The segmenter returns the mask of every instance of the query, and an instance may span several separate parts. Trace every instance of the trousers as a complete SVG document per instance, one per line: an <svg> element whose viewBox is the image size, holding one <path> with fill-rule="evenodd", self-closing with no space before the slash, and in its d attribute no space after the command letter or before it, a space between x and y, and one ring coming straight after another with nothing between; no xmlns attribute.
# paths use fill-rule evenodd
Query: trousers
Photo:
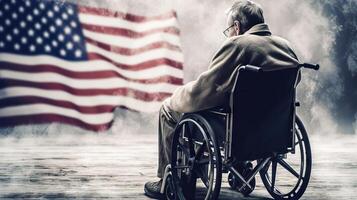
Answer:
<svg viewBox="0 0 357 200"><path fill-rule="evenodd" d="M183 114L172 110L164 104L164 105L161 106L159 113L158 134L158 155L158 168L157 175L159 178L163 178L165 171L165 167L170 163L172 142L174 130L182 115Z"/></svg>

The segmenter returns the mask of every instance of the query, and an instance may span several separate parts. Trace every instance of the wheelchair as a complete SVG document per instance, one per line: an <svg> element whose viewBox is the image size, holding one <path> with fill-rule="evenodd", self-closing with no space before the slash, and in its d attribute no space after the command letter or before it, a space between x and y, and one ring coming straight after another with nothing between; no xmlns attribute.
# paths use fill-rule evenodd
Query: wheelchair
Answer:
<svg viewBox="0 0 357 200"><path fill-rule="evenodd" d="M249 195L255 188L256 183L255 176L259 173L262 181L269 194L275 199L299 199L305 191L309 182L312 164L311 149L307 132L300 118L296 114L296 107L301 106L296 100L296 88L301 77L301 68L319 69L319 65L304 63L295 68L266 71L259 67L249 65L238 67L234 86L229 96L229 107L215 108L193 113L185 113L180 120L175 129L173 134L171 157L171 164L166 166L161 192L166 199L218 199L222 182L222 173L228 173L228 183L232 189L241 193L245 196Z"/></svg>

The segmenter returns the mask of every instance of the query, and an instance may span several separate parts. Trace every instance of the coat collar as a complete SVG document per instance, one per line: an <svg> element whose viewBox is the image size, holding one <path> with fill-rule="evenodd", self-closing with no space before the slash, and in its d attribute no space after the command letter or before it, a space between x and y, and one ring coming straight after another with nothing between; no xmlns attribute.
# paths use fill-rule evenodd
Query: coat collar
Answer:
<svg viewBox="0 0 357 200"><path fill-rule="evenodd" d="M267 24L263 23L259 23L261 24L257 24L252 27L247 31L243 34L253 34L266 36L271 35L271 33Z"/></svg>

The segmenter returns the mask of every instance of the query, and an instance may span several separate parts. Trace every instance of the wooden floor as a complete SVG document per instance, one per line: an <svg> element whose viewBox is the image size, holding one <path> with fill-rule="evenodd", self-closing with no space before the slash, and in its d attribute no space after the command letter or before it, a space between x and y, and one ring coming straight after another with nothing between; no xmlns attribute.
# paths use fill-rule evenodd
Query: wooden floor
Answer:
<svg viewBox="0 0 357 200"><path fill-rule="evenodd" d="M0 138L0 198L36 198L87 199L92 198L97 199L102 198L125 199L148 199L143 193L143 186L146 181L156 180L157 148L157 136L152 134L138 134L129 136L107 135L75 135L66 134L59 136L37 136L17 138L10 136ZM311 136L313 151L313 169L311 181L308 189L302 199L337 199L341 200L356 199L357 185L357 136L336 137L336 136L325 137ZM230 190L225 179L220 199L269 199L269 196L259 179L258 185L251 197L245 198L239 194Z"/></svg>

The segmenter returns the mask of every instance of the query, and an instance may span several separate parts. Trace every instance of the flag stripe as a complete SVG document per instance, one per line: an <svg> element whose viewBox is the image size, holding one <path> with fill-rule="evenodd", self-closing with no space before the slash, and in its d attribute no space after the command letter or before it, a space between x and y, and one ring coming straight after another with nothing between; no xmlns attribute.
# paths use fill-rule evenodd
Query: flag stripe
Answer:
<svg viewBox="0 0 357 200"><path fill-rule="evenodd" d="M94 32L86 30L83 30L83 33L86 38L89 38L95 41L101 42L110 45L118 46L118 47L134 49L143 47L151 44L152 43L159 42L163 42L161 41L167 42L175 46L180 46L180 44L179 37L175 35L164 33L157 33L145 36L145 37L135 39L126 37L110 35L99 33Z"/></svg>
<svg viewBox="0 0 357 200"><path fill-rule="evenodd" d="M96 125L88 123L86 123L78 119L73 117L69 117L58 114L32 114L30 115L19 116L11 117L0 117L0 121L3 123L0 123L0 127L4 127L20 125L32 124L34 123L39 124L44 123L59 122L68 124L81 127L88 130L95 131L102 131L110 127L113 122L113 120L107 123Z"/></svg>
<svg viewBox="0 0 357 200"><path fill-rule="evenodd" d="M73 117L79 119L84 122L87 123L95 125L102 124L110 122L113 118L113 113L108 113L84 114L77 111L77 110L59 107L51 105L42 104L36 103L38 104L25 105L17 106L13 106L0 109L0 117L10 117L27 115L42 114L56 114L68 117Z"/></svg>
<svg viewBox="0 0 357 200"><path fill-rule="evenodd" d="M179 46L173 45L167 42L163 41L159 42L155 42L139 48L134 49L124 48L119 46L111 45L101 42L93 40L90 38L86 38L86 41L91 44L98 47L103 49L109 51L123 55L136 55L150 50L159 49L165 48L171 50L181 52L181 50Z"/></svg>
<svg viewBox="0 0 357 200"><path fill-rule="evenodd" d="M130 64L119 63L114 61L107 57L107 56L95 53L88 53L88 56L90 60L104 60L118 67L119 68L127 70L139 71L140 70L148 69L162 65L165 65L179 69L181 69L184 67L183 66L182 62L177 62L177 61L165 58L163 58L152 60L145 61L141 63L135 64Z"/></svg>
<svg viewBox="0 0 357 200"><path fill-rule="evenodd" d="M137 32L143 32L148 31L153 29L169 27L174 27L178 28L178 24L176 19L177 18L173 17L167 19L159 20L144 22L139 22L141 23L129 21L125 19L112 17L80 13L79 16L80 21L85 24L91 24L99 26L111 27L120 28L124 28Z"/></svg>
<svg viewBox="0 0 357 200"><path fill-rule="evenodd" d="M167 59L173 60L177 62L183 62L183 57L182 53L166 49L162 49L152 50L139 54L141 55L126 56L111 52L97 47L93 45L87 43L86 45L87 51L91 52L89 53L94 53L102 55L117 63L125 63L128 65L138 65L144 62L151 60L159 60L164 58Z"/></svg>
<svg viewBox="0 0 357 200"><path fill-rule="evenodd" d="M172 11L160 15L152 16L142 16L129 13L126 13L117 11L113 11L103 8L96 8L85 6L78 6L79 13L83 13L95 15L112 17L124 19L128 21L140 23L144 22L153 21L159 21L167 19L174 17L176 18L177 17L176 12Z"/></svg>
<svg viewBox="0 0 357 200"><path fill-rule="evenodd" d="M175 27L169 27L153 29L146 31L142 32L138 32L123 28L110 27L100 26L89 24L82 23L82 27L86 30L98 33L103 33L113 35L126 37L133 38L141 38L146 36L149 35L157 33L167 33L175 35L179 35L179 29Z"/></svg>
<svg viewBox="0 0 357 200"><path fill-rule="evenodd" d="M170 83L176 85L182 85L182 79L171 76L162 76L149 79L133 79L126 77L119 73L115 71L110 70L102 71L93 71L75 72L71 71L52 65L37 65L33 67L26 65L13 64L13 63L0 62L1 69L27 73L33 73L50 72L60 74L67 77L78 79L100 79L117 77L125 80L131 82L147 84L160 83Z"/></svg>
<svg viewBox="0 0 357 200"><path fill-rule="evenodd" d="M144 64L151 66L146 69L134 70L136 66L123 66L127 69L121 69L122 65L116 66L109 62L101 60L85 61L86 62L79 61L75 62L71 62L53 57L44 55L32 56L17 55L15 54L0 53L0 60L4 61L4 63L16 63L20 65L26 65L30 71L30 68L37 68L37 65L44 65L48 64L56 66L60 68L68 71L79 72L87 72L110 71L115 71L120 74L131 79L148 79L155 78L163 76L170 76L182 79L183 77L183 73L181 69L178 69L165 64L166 61L161 61L162 64L153 62L149 62L149 64ZM167 61L168 64L172 63L173 67L182 64L171 61ZM0 66L2 66L1 62Z"/></svg>
<svg viewBox="0 0 357 200"><path fill-rule="evenodd" d="M72 89L72 90L58 90L59 84L51 85L51 88L32 87L32 85L27 86L25 85L17 85L13 84L1 90L2 94L0 95L0 99L4 99L9 97L32 96L37 96L54 99L67 100L71 100L75 103L79 105L85 106L108 105L114 105L120 103L120 96L126 96L137 99L143 102L162 101L170 95L169 93L162 93L158 92L154 93L149 93L141 92L124 88L118 88L114 90L97 90L93 89L89 90L73 90L74 89L66 87L63 89ZM6 93L6 96L2 95Z"/></svg>
<svg viewBox="0 0 357 200"><path fill-rule="evenodd" d="M71 78L58 74L50 72L32 73L27 73L0 69L0 73L3 79L17 79L17 77L21 77L21 80L40 83L48 82L52 82L63 83L68 86L78 89L89 89L93 88L98 89L111 89L116 88L125 87L145 92L165 92L172 93L173 90L177 88L177 86L167 83L144 84L140 83L129 82L122 79L116 78L94 79L96 80L90 79L75 79Z"/></svg>
<svg viewBox="0 0 357 200"><path fill-rule="evenodd" d="M109 105L87 106L80 106L76 104L75 104L71 101L56 100L52 99L35 96L19 96L21 97L16 97L1 99L0 102L0 109L2 108L16 106L24 105L39 104L37 103L43 104L72 109L74 109L80 112L81 113L87 114L106 113L112 113L116 107L116 105Z"/></svg>

